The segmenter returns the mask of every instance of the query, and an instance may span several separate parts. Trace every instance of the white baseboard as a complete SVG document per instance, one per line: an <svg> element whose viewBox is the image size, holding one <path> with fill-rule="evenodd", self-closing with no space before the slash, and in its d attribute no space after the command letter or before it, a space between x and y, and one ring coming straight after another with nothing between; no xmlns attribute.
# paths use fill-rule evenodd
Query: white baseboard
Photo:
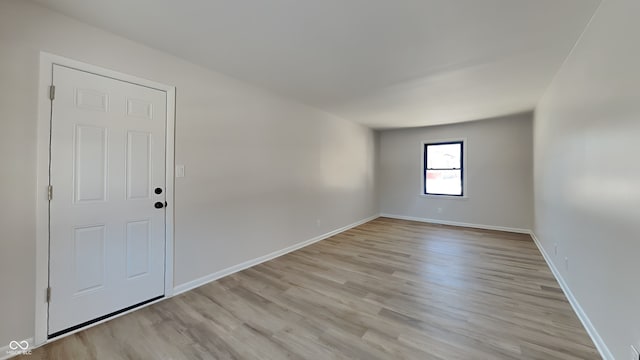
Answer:
<svg viewBox="0 0 640 360"><path fill-rule="evenodd" d="M286 254L312 244L373 220L379 217L383 217L428 223L448 225L529 234L538 248L580 321L591 338L603 359L608 360L615 360L613 356L573 294L535 234L532 230L458 222L389 214L379 214L361 220L343 227L274 252L233 266L174 287L173 296L193 289L224 277ZM8 359L16 355L10 353L10 345L0 347L0 360ZM28 349L33 349L33 338L25 339L29 344ZM158 301L171 297L169 296Z"/></svg>
<svg viewBox="0 0 640 360"><path fill-rule="evenodd" d="M325 239L375 219L379 217L378 214L364 219L313 238L293 245L285 248L233 266L174 287L174 296L193 289L203 285L248 268L273 259Z"/></svg>
<svg viewBox="0 0 640 360"><path fill-rule="evenodd" d="M377 213L376 215L369 217L335 230L266 255L256 258L203 277L194 280L173 288L173 294L167 294L162 298L111 317L75 330L52 339L50 339L41 344L34 346L33 338L25 340L29 343L28 349L32 350L36 348L68 336L113 319L165 300L192 289L226 276L280 256L330 237L380 217ZM15 356L17 356L7 351L11 350L9 345L0 348L0 360L4 360Z"/></svg>
<svg viewBox="0 0 640 360"><path fill-rule="evenodd" d="M532 230L488 225L474 224L434 219L421 218L409 216L389 214L383 213L379 216L397 219L447 225L511 232L529 234L532 238L560 286L573 309L574 312L591 338L603 359L608 360L615 360L612 354L586 314L571 291L568 285L545 250Z"/></svg>
<svg viewBox="0 0 640 360"><path fill-rule="evenodd" d="M19 355L18 353L12 353L13 349L12 350L9 343L8 345L1 347L0 348L0 360L4 360ZM28 338L30 339L20 340L16 340L21 346L25 340L28 344L27 348L23 350L25 351L30 351L34 348L33 343L33 338ZM21 347L16 347L16 349L14 350L22 351Z"/></svg>
<svg viewBox="0 0 640 360"><path fill-rule="evenodd" d="M577 300L566 282L560 273L537 237L533 231L529 231L534 242L543 256L548 266L559 284L570 304L597 348L602 358L606 360L615 360L612 354L584 311Z"/></svg>
<svg viewBox="0 0 640 360"><path fill-rule="evenodd" d="M452 221L434 219L422 218L402 215L388 214L384 213L379 215L382 217L386 217L396 219L414 221L435 224L449 225L454 226L474 228L518 233L530 234L530 230L526 229L514 228L498 226L477 224L467 223Z"/></svg>

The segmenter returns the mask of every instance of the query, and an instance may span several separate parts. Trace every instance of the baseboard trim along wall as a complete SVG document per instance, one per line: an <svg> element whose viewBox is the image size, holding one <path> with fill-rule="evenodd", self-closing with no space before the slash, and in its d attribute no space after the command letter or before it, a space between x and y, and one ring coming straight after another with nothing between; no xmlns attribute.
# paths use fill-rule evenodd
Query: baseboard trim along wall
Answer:
<svg viewBox="0 0 640 360"><path fill-rule="evenodd" d="M533 240L569 302L574 312L581 322L604 360L615 360L612 354L584 311L570 289L568 285L543 247L533 230L489 225L475 224L434 219L421 218L409 216L389 214L382 213L379 217L385 217L390 218L436 224L483 229L503 231L518 233L529 234Z"/></svg>
<svg viewBox="0 0 640 360"><path fill-rule="evenodd" d="M543 256L547 264L560 286L564 293L577 316L582 323L585 329L591 338L603 359L608 360L615 360L612 354L584 311L577 300L566 282L552 261L550 257L533 231L529 231L534 242Z"/></svg>
<svg viewBox="0 0 640 360"><path fill-rule="evenodd" d="M32 337L28 339L20 340L14 340L9 344L0 348L0 360L4 360L16 356L23 354L27 355L31 353L29 352L34 349L34 341ZM25 348L25 342L27 343Z"/></svg>
<svg viewBox="0 0 640 360"><path fill-rule="evenodd" d="M369 217L321 235L254 259L239 264L217 272L194 280L178 286L174 287L172 294L168 294L162 298L111 317L75 330L58 337L50 339L43 343L36 346L34 344L33 338L18 341L21 345L24 340L29 344L27 350L32 350L36 348L87 329L130 313L170 298L179 294L240 271L286 254L330 237L378 218L378 214ZM0 348L0 360L5 360L17 355L11 352L10 344Z"/></svg>
<svg viewBox="0 0 640 360"><path fill-rule="evenodd" d="M539 250L564 293L578 318L591 338L603 359L608 360L615 360L613 356L575 297L564 279L541 244L535 233L531 230L498 226L467 223L390 214L379 214L361 220L318 236L245 262L236 265L174 287L173 295L156 301L157 302L182 293L259 264L276 258L325 239L378 218L382 217L419 222L454 226L529 234ZM8 359L19 354L11 352L10 344L0 348L0 360ZM25 340L29 345L27 350L34 350L33 338L18 341L21 345ZM94 324L87 327L98 325Z"/></svg>
<svg viewBox="0 0 640 360"><path fill-rule="evenodd" d="M474 228L481 229L502 231L518 233L530 234L530 230L528 229L513 228L500 226L487 225L467 223L453 221L434 219L423 218L401 215L389 214L383 213L379 216L389 218L421 222L434 224L449 225L453 226Z"/></svg>
<svg viewBox="0 0 640 360"><path fill-rule="evenodd" d="M273 259L307 246L335 235L373 220L380 216L376 214L376 215L369 217L329 232L293 245L285 248L233 266L174 287L174 296L193 289L232 274Z"/></svg>

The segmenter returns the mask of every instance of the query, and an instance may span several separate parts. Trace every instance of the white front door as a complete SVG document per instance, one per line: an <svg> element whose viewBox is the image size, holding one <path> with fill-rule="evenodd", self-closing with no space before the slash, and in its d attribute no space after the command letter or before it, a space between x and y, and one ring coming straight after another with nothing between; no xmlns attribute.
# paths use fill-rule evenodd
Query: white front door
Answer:
<svg viewBox="0 0 640 360"><path fill-rule="evenodd" d="M55 98L52 103L50 183L54 194L50 203L50 294L48 335L54 335L118 311L164 295L165 251L165 207L165 172L166 92L58 65L53 65L53 84L55 88Z"/></svg>

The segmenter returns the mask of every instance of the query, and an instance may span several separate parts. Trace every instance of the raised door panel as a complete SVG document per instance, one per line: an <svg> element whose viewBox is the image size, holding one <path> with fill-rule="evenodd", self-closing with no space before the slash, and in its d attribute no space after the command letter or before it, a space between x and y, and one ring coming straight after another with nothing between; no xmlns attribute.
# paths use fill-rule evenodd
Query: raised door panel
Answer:
<svg viewBox="0 0 640 360"><path fill-rule="evenodd" d="M151 253L151 220L142 220L127 223L126 230L126 275L127 279L143 276L149 272L150 259Z"/></svg>
<svg viewBox="0 0 640 360"><path fill-rule="evenodd" d="M152 133L135 131L129 131L127 134L127 158L126 173L127 199L149 199L151 195L152 154L151 156L152 146Z"/></svg>
<svg viewBox="0 0 640 360"><path fill-rule="evenodd" d="M105 276L105 245L106 229L105 225L97 225L93 226L78 227L74 229L74 252L75 294L77 295L101 288L104 284Z"/></svg>
<svg viewBox="0 0 640 360"><path fill-rule="evenodd" d="M73 167L74 179L74 197L75 203L102 201L107 200L107 165L108 161L107 156L108 132L106 128L93 126L77 125L75 128L75 137L73 153L74 161Z"/></svg>

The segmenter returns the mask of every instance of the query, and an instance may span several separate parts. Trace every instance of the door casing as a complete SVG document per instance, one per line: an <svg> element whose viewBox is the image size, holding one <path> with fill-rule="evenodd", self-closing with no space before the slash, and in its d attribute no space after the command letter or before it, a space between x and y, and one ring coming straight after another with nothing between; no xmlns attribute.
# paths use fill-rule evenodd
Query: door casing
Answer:
<svg viewBox="0 0 640 360"><path fill-rule="evenodd" d="M165 212L165 299L173 295L174 215L174 180L175 92L175 87L163 84L77 61L41 51L38 91L37 148L36 228L36 278L35 301L35 328L34 345L38 346L58 338L47 340L48 316L48 304L46 300L46 292L49 282L49 211L48 188L49 183L51 120L51 101L49 95L49 88L52 81L53 65L56 64L107 77L164 91L167 95L166 144L166 198L168 203ZM61 338L111 319L110 318L65 334ZM136 309L116 315L121 316ZM52 290L52 296L55 296L55 290Z"/></svg>

